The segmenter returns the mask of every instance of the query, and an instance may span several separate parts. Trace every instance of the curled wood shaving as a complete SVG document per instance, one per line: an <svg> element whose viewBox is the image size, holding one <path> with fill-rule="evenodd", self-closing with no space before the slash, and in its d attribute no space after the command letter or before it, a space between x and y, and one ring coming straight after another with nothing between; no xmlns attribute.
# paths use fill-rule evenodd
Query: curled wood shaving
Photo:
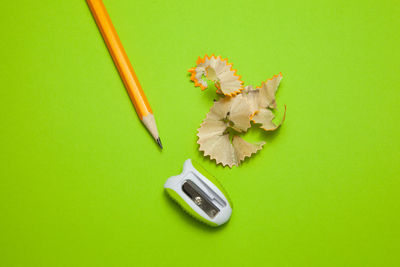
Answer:
<svg viewBox="0 0 400 267"><path fill-rule="evenodd" d="M196 67L189 69L189 72L191 72L191 79L195 84L195 86L200 86L202 90L206 89L208 87L207 80L214 82L216 87L218 88L217 92L223 94L227 96L233 96L239 93L243 88L243 81L241 81L241 76L236 74L236 70L232 68L232 64L229 63L227 59L222 59L221 56L208 56L206 55L202 58L199 57L196 63Z"/></svg>
<svg viewBox="0 0 400 267"><path fill-rule="evenodd" d="M239 165L245 158L250 157L262 148L265 143L264 141L254 144L247 142L239 136L239 133L244 133L252 126L251 121L266 131L274 131L284 122L286 114L286 106L282 121L277 125L273 122L274 116L272 110L277 108L275 96L283 75L280 73L262 83L260 87L255 88L251 85L244 87L242 85L241 77L236 75L236 70L232 70L232 65L225 59L213 55L209 58L207 55L203 58L199 57L196 67L189 70L192 74L190 79L195 82L195 86L199 86L204 90L208 85L206 79L215 82L217 89L217 93L221 93L225 96L214 103L202 124L198 130L198 138L199 150L204 152L204 156L208 156L218 164L231 167Z"/></svg>

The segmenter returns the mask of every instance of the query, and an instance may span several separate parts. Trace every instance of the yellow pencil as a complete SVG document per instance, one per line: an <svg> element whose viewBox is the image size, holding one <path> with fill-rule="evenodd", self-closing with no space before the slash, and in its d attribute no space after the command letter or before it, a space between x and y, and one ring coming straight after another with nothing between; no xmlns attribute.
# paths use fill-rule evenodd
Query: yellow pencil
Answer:
<svg viewBox="0 0 400 267"><path fill-rule="evenodd" d="M134 106L139 117L148 130L161 148L162 146L153 113L146 97L124 49L113 25L105 7L101 0L87 0L87 2L110 53L117 68Z"/></svg>

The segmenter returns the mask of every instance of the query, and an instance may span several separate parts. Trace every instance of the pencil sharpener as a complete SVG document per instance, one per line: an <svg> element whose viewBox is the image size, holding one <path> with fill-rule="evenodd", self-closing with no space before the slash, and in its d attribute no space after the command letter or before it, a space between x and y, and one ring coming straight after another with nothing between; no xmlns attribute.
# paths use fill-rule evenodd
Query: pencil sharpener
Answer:
<svg viewBox="0 0 400 267"><path fill-rule="evenodd" d="M227 194L215 177L210 174L202 167L197 163L189 159L184 162L182 174L170 177L166 182L164 187L169 196L177 202L187 213L205 224L216 227L225 223L229 220L232 212L232 204Z"/></svg>

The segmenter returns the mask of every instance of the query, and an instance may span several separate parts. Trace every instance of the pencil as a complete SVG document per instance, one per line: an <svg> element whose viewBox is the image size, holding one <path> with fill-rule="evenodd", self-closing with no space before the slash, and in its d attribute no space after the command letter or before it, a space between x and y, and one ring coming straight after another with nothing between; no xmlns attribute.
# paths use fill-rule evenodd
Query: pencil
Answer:
<svg viewBox="0 0 400 267"><path fill-rule="evenodd" d="M162 148L162 144L158 132L154 116L148 101L142 89L138 79L129 60L120 40L103 3L102 0L87 0L88 5L106 44L116 66L126 88L137 113L142 122L151 134L160 147Z"/></svg>

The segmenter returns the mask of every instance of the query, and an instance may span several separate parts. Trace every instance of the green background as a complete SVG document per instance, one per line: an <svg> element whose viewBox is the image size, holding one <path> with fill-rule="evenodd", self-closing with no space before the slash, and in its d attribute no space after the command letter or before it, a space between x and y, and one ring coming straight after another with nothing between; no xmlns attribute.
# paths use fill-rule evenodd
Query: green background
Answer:
<svg viewBox="0 0 400 267"><path fill-rule="evenodd" d="M177 1L160 1L104 0L107 8L154 111L165 148L160 151L137 117L85 1L6 1L1 2L0 82L0 266L318 266L399 266L400 210L400 125L400 52L400 1ZM253 130L248 138L268 141L263 150L241 166L230 169L217 166L198 151L196 131L212 104L213 90L202 92L190 82L187 70L195 65L196 58L206 53L227 56L247 84L257 85L281 71L284 76L276 98L280 109L287 104L287 118L282 128L272 135ZM212 229L193 220L179 209L164 193L163 185L168 177L179 173L186 158L195 159L218 178L231 195L234 205L231 221L222 228Z"/></svg>

